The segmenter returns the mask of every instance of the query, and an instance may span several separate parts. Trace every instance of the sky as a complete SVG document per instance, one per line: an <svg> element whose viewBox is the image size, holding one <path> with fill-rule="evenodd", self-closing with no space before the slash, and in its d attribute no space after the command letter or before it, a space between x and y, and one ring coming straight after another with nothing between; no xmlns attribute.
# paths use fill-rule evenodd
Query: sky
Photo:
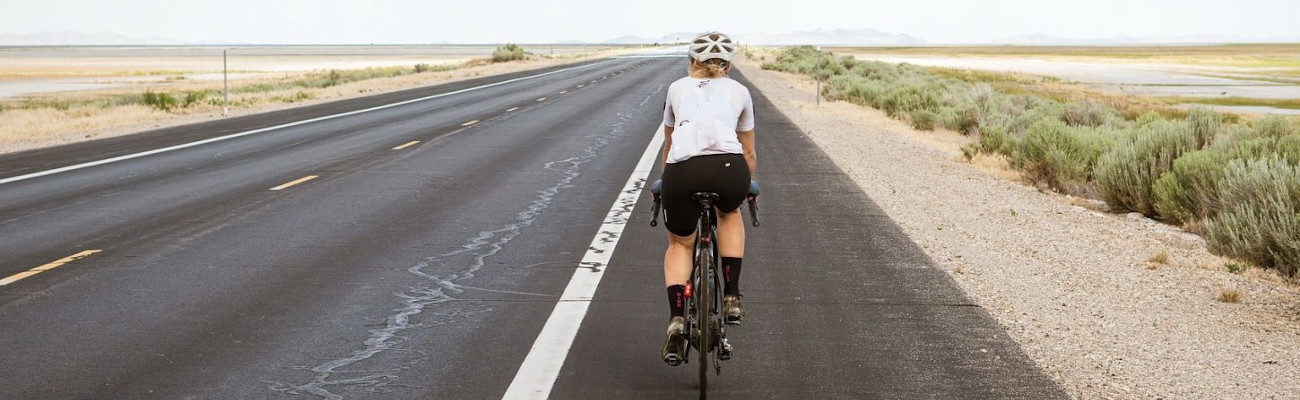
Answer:
<svg viewBox="0 0 1300 400"><path fill-rule="evenodd" d="M1147 38L1207 34L1256 39L1284 37L1300 38L1300 1L1278 0L1078 0L1063 2L1048 0L906 0L878 1L780 0L603 1L585 0L382 0L360 1L328 0L232 0L210 1L163 0L0 0L0 34L70 31L95 33L108 32L135 37L156 37L196 43L333 44L398 43L538 43L577 40L596 43L627 35L657 38L671 33L717 30L737 35L756 32L782 33L820 29L874 29L888 33L907 34L934 43L982 43L1015 36L1039 34L1075 39L1127 36Z"/></svg>

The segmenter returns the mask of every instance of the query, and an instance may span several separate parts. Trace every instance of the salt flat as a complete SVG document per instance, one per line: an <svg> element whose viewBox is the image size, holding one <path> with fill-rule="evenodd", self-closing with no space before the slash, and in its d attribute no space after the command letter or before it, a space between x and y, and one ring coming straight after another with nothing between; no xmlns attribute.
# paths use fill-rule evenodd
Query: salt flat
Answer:
<svg viewBox="0 0 1300 400"><path fill-rule="evenodd" d="M854 58L895 63L907 63L925 66L1010 72L1055 77L1104 91L1146 96L1171 96L1213 98L1217 97L1228 98L1234 97L1268 99L1300 99L1300 81L1281 73L1290 70L1283 68L1248 68L1236 66L1155 62L1130 62L1105 59L1086 60L1075 58L978 56L904 55L867 53L853 53ZM1212 106L1217 109L1253 113L1277 113L1300 114L1300 110L1253 106ZM1270 75L1271 70L1279 72L1276 76Z"/></svg>

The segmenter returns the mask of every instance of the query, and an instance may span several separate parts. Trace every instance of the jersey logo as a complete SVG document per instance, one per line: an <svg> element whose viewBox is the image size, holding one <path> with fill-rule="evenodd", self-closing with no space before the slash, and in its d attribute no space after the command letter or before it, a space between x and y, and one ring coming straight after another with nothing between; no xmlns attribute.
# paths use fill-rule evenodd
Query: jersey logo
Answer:
<svg viewBox="0 0 1300 400"><path fill-rule="evenodd" d="M701 81L697 86L697 88L701 88L705 86L710 83L710 80L703 80L705 81Z"/></svg>
<svg viewBox="0 0 1300 400"><path fill-rule="evenodd" d="M681 120L683 121L679 122L677 126L679 127L683 126L691 121L687 120Z"/></svg>

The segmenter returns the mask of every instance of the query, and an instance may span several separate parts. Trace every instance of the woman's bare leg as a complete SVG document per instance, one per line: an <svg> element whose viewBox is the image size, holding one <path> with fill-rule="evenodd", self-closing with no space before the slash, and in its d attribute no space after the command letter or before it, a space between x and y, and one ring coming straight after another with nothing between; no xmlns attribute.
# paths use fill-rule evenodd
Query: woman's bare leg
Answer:
<svg viewBox="0 0 1300 400"><path fill-rule="evenodd" d="M718 213L718 235L719 257L742 258L744 257L745 234L744 223L739 209L729 213Z"/></svg>
<svg viewBox="0 0 1300 400"><path fill-rule="evenodd" d="M690 278L692 267L692 254L695 235L685 236L677 236L669 232L669 244L665 254L664 263L664 268L665 286L681 285L685 285Z"/></svg>

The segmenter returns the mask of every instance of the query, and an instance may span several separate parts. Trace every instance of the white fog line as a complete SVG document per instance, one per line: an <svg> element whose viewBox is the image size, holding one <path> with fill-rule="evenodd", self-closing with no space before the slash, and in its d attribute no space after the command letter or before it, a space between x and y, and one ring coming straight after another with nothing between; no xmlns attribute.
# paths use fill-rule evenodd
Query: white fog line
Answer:
<svg viewBox="0 0 1300 400"><path fill-rule="evenodd" d="M562 69L545 73L516 78L469 88L392 103L359 110L335 114L303 120L201 140L137 153L37 172L8 178L0 179L0 184L5 184L45 176L148 156L246 136L305 124L365 113L448 96L449 96L544 76L586 68L613 61L613 59L590 64Z"/></svg>
<svg viewBox="0 0 1300 400"><path fill-rule="evenodd" d="M639 196L663 143L663 127L662 123L605 219L559 300L502 399L547 399L601 280Z"/></svg>

